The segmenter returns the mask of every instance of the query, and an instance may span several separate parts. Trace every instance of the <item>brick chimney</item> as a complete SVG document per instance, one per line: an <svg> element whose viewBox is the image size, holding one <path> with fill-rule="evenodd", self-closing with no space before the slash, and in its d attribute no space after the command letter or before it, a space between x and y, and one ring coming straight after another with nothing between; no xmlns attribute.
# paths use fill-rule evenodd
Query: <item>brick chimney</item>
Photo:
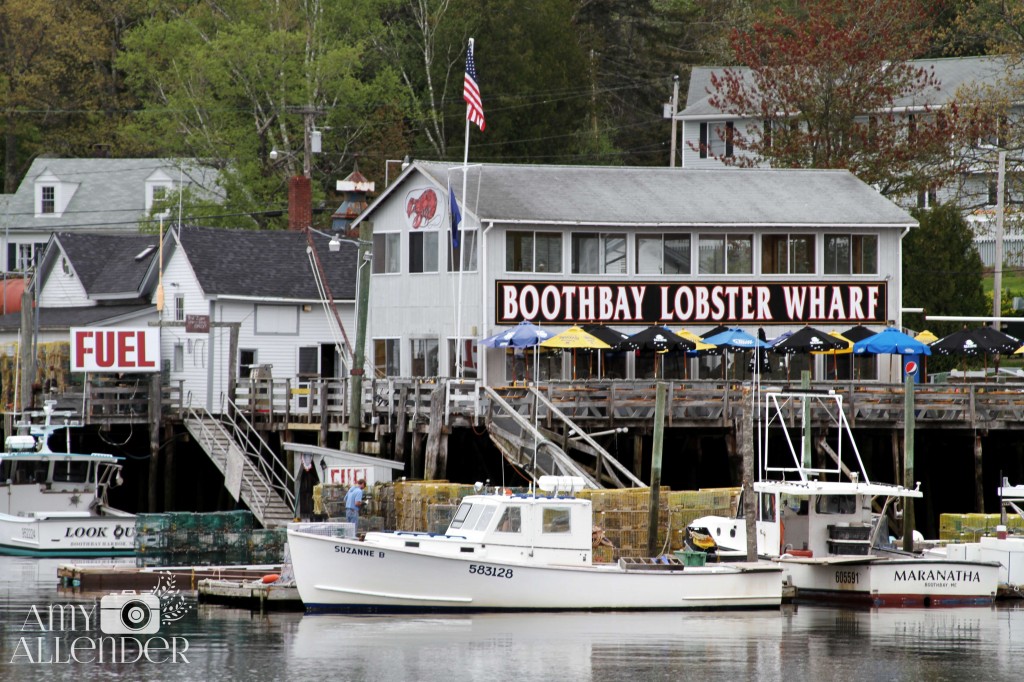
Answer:
<svg viewBox="0 0 1024 682"><path fill-rule="evenodd" d="M312 198L311 179L304 176L295 176L290 178L288 194L289 200L289 211L288 230L301 231L312 226Z"/></svg>

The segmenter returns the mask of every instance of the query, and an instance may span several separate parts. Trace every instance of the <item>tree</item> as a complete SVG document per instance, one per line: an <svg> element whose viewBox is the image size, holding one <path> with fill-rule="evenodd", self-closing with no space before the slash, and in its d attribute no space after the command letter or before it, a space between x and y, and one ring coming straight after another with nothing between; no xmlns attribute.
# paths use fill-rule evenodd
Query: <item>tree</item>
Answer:
<svg viewBox="0 0 1024 682"><path fill-rule="evenodd" d="M749 69L729 68L712 77L711 105L736 116L755 118L755 123L733 132L732 146L741 153L721 160L731 165L750 166L766 162L776 167L847 168L889 196L905 196L952 179L962 168L950 163L959 141L966 138L955 105L936 113L925 103L940 87L931 71L907 62L930 46L930 19L921 0L795 0L789 9L778 9L746 30L735 30L730 41L737 61ZM903 102L925 102L915 113L905 116L893 110Z"/></svg>
<svg viewBox="0 0 1024 682"><path fill-rule="evenodd" d="M929 315L985 315L991 309L983 290L983 265L974 242L972 231L959 208L951 203L930 209L916 211L915 216L919 221L919 227L910 231L903 241L903 306L908 307L923 307ZM931 331L941 336L962 326L958 323L935 324Z"/></svg>
<svg viewBox="0 0 1024 682"><path fill-rule="evenodd" d="M92 132L108 124L101 105L119 103L116 81L109 69L112 57L109 47L114 38L98 5L81 1L50 3L33 0L5 0L0 6L0 100L4 129L3 191L9 193L15 190L32 157L42 152L73 153L91 152L92 145L103 140Z"/></svg>
<svg viewBox="0 0 1024 682"><path fill-rule="evenodd" d="M340 175L346 174L366 139L381 136L381 127L401 125L401 118L389 112L399 103L398 83L392 70L369 62L369 40L381 30L374 1L337 3L320 0L282 0L272 3L255 0L226 0L216 3L160 3L161 11L128 34L119 66L125 70L128 82L146 107L125 134L137 150L163 156L180 155L196 159L219 170L226 199L225 213L250 214L260 226L278 226L283 220L270 218L266 210L284 207L288 177L303 172L305 129L310 123L323 131L323 154L313 156L315 194L322 198Z"/></svg>

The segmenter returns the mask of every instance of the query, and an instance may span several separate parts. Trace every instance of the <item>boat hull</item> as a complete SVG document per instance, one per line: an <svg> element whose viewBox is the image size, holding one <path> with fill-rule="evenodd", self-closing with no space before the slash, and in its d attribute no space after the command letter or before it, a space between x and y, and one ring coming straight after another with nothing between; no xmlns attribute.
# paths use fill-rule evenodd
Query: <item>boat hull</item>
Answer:
<svg viewBox="0 0 1024 682"><path fill-rule="evenodd" d="M86 516L37 518L33 517L16 517L0 513L0 555L72 557L77 556L123 556L134 555L135 520L133 516Z"/></svg>
<svg viewBox="0 0 1024 682"><path fill-rule="evenodd" d="M298 592L308 611L404 611L408 612L459 611L655 610L776 608L781 604L782 582L781 569L768 564L736 565L665 570L624 570L617 565L581 566L532 565L510 561L490 561L480 556L466 558L437 555L355 540L319 536L289 531L289 544Z"/></svg>
<svg viewBox="0 0 1024 682"><path fill-rule="evenodd" d="M991 604L995 599L998 585L999 567L997 563L922 559L888 559L875 557L814 559L786 558L778 559L788 580L796 590L796 600L884 607L934 607Z"/></svg>

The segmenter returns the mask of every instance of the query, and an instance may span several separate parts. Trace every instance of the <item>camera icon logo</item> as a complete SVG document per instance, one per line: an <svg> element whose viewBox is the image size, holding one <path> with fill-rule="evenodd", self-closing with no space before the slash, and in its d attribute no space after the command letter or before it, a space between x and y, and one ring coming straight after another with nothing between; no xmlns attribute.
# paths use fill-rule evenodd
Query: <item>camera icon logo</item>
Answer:
<svg viewBox="0 0 1024 682"><path fill-rule="evenodd" d="M160 597L151 593L137 593L133 591L125 591L121 593L108 594L100 599L100 628L103 633L113 635L155 634L159 631L161 620Z"/></svg>

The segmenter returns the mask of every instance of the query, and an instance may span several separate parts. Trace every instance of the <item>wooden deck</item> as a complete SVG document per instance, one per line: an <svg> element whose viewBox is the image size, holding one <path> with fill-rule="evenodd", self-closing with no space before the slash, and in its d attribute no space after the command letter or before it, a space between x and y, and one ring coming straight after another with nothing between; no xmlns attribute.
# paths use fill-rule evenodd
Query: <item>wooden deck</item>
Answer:
<svg viewBox="0 0 1024 682"><path fill-rule="evenodd" d="M476 382L441 379L392 378L365 380L361 416L363 428L383 433L426 425L431 419L431 401L442 401L443 420L448 427L466 427L487 421L494 408ZM285 379L256 385L240 381L234 403L261 428L272 430L315 430L336 432L348 429L349 397L346 379L314 380L300 387ZM1024 430L1024 383L992 383L923 384L915 388L915 421L920 427L945 429ZM589 430L650 427L653 421L656 381L614 381L540 382L536 387L569 418ZM730 428L749 400L749 383L698 380L668 382L666 427ZM902 428L904 417L904 385L873 382L813 382L812 390L841 393L846 417L854 428ZM84 394L60 394L58 408L83 413L85 423L108 424L149 422L150 401L147 387L93 386ZM162 386L162 419L179 419L187 406L185 386ZM534 400L525 386L498 387L497 392L522 414L533 418ZM799 389L784 382L764 382L762 389ZM552 417L542 405L538 416L550 429Z"/></svg>

